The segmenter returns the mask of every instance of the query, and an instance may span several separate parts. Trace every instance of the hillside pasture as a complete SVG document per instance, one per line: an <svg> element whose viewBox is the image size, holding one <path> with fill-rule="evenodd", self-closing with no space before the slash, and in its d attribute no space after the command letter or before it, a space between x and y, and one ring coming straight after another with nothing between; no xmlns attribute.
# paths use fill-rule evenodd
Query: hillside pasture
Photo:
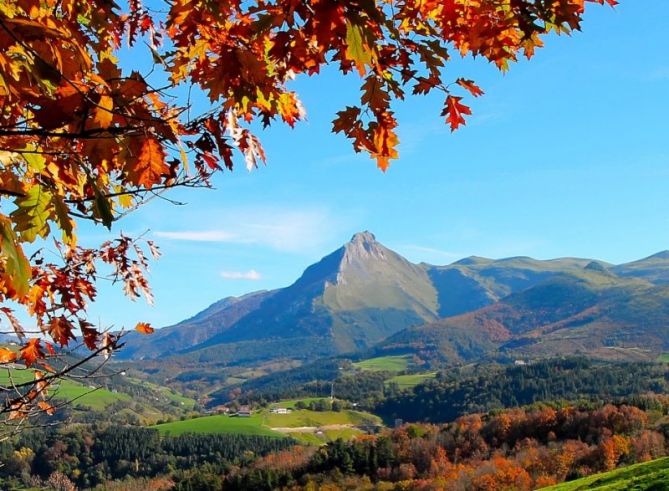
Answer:
<svg viewBox="0 0 669 491"><path fill-rule="evenodd" d="M207 416L156 425L152 426L165 435L176 436L187 433L219 434L223 433L253 435L280 437L286 436L272 430L263 425L263 415L258 413L247 417L241 417L222 415Z"/></svg>
<svg viewBox="0 0 669 491"><path fill-rule="evenodd" d="M580 479L545 488L542 491L574 491L589 490L612 491L625 491L629 490L640 491L652 490L657 491L669 489L669 456L655 460L620 468L609 472L597 474Z"/></svg>
<svg viewBox="0 0 669 491"><path fill-rule="evenodd" d="M370 425L380 425L382 421L378 417L368 413L348 410L336 412L329 411L295 410L288 414L276 414L266 413L264 423L270 427L319 427L333 425L349 425L353 426Z"/></svg>
<svg viewBox="0 0 669 491"><path fill-rule="evenodd" d="M392 384L396 384L401 389L408 389L425 382L436 377L436 372L426 372L424 373L411 374L403 375L398 375L391 378L385 381L385 385L388 386Z"/></svg>
<svg viewBox="0 0 669 491"><path fill-rule="evenodd" d="M406 370L410 367L412 355L396 355L394 356L387 356L372 358L353 363L353 367L363 370L378 371L401 372Z"/></svg>
<svg viewBox="0 0 669 491"><path fill-rule="evenodd" d="M292 437L306 444L320 444L340 438L350 439L363 433L358 427L369 426L377 426L381 424L381 419L373 414L349 410L336 412L330 411L293 410L290 414L273 414L266 410L261 410L247 417L220 415L207 416L161 424L152 426L163 434L172 436L188 433L229 433L281 437ZM290 407L297 401L283 401L275 404L281 407Z"/></svg>

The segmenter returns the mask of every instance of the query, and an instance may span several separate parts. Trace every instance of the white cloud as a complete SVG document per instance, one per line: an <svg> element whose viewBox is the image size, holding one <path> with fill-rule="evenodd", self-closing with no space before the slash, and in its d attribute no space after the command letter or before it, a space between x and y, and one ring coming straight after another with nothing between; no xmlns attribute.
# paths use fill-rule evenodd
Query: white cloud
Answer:
<svg viewBox="0 0 669 491"><path fill-rule="evenodd" d="M253 269L245 272L237 271L221 271L220 276L226 279L237 280L247 280L256 281L261 279L262 277L260 273Z"/></svg>
<svg viewBox="0 0 669 491"><path fill-rule="evenodd" d="M249 244L263 246L285 252L301 252L317 250L330 241L337 238L341 222L340 218L320 209L297 209L266 207L259 207L246 210L242 209L232 213L228 211L217 215L206 224L199 223L184 230L162 230L154 232L157 237L178 241L227 243L234 244Z"/></svg>

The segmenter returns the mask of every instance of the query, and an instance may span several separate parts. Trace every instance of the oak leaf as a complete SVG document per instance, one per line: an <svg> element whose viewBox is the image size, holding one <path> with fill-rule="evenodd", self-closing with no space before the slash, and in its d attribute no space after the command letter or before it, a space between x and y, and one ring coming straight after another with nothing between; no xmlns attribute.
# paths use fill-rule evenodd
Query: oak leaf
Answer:
<svg viewBox="0 0 669 491"><path fill-rule="evenodd" d="M151 334L156 330L152 327L151 327L149 323L144 322L140 322L136 324L135 329L138 332L142 334Z"/></svg>
<svg viewBox="0 0 669 491"><path fill-rule="evenodd" d="M16 241L16 237L12 229L10 220L7 217L0 215L0 257L4 259L4 263L5 271L11 281L12 286L19 298L25 296L29 290L29 282L31 278L31 267L21 247Z"/></svg>
<svg viewBox="0 0 669 491"><path fill-rule="evenodd" d="M51 320L48 327L48 332L55 342L59 344L63 347L67 345L70 340L76 339L73 333L73 325L64 317L58 317Z"/></svg>
<svg viewBox="0 0 669 491"><path fill-rule="evenodd" d="M40 346L40 342L41 342L39 338L32 338L20 349L21 357L24 361L26 366L29 367L35 363L39 359L43 359L45 355L42 351Z"/></svg>
<svg viewBox="0 0 669 491"><path fill-rule="evenodd" d="M471 115L471 109L467 106L460 103L461 97L453 96L449 95L446 100L446 105L442 113L442 116L447 116L447 121L450 125L451 131L455 131L460 125L466 124L463 115Z"/></svg>
<svg viewBox="0 0 669 491"><path fill-rule="evenodd" d="M484 92L471 80L460 78L456 82L456 83L470 92L474 97L478 97L484 95Z"/></svg>
<svg viewBox="0 0 669 491"><path fill-rule="evenodd" d="M133 181L138 185L146 188L150 188L161 180L162 176L169 173L169 167L165 161L166 154L160 142L155 137L148 137L142 142L141 149L138 159L134 166L129 172L132 176Z"/></svg>
<svg viewBox="0 0 669 491"><path fill-rule="evenodd" d="M99 101L93 110L92 117L93 127L105 129L111 125L114 115L113 111L113 98L107 95L102 95Z"/></svg>
<svg viewBox="0 0 669 491"><path fill-rule="evenodd" d="M9 363L16 361L17 357L17 353L5 348L0 347L0 364L4 364Z"/></svg>

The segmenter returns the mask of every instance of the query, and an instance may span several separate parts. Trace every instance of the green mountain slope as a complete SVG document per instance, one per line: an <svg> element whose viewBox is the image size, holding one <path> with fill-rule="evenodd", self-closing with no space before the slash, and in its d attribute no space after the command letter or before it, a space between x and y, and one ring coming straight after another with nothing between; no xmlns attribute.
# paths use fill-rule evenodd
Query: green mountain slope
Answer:
<svg viewBox="0 0 669 491"><path fill-rule="evenodd" d="M384 341L377 348L378 353L419 353L422 357L454 362L474 360L487 356L530 357L570 354L582 354L611 359L654 359L669 348L669 286L655 285L636 278L620 278L601 268L587 265L580 270L555 275L530 288L511 295L494 304L475 311L404 330Z"/></svg>

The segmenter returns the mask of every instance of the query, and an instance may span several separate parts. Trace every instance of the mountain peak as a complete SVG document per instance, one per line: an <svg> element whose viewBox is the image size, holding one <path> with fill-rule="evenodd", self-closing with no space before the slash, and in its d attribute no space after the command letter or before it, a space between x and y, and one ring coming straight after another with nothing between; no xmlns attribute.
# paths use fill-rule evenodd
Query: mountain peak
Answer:
<svg viewBox="0 0 669 491"><path fill-rule="evenodd" d="M363 243L376 244L377 242L374 234L368 231L364 231L354 234L351 239L349 243Z"/></svg>
<svg viewBox="0 0 669 491"><path fill-rule="evenodd" d="M384 258L384 248L378 241L377 243L375 236L370 231L364 231L354 234L351 240L345 246L344 264L357 260L369 259L371 257Z"/></svg>

